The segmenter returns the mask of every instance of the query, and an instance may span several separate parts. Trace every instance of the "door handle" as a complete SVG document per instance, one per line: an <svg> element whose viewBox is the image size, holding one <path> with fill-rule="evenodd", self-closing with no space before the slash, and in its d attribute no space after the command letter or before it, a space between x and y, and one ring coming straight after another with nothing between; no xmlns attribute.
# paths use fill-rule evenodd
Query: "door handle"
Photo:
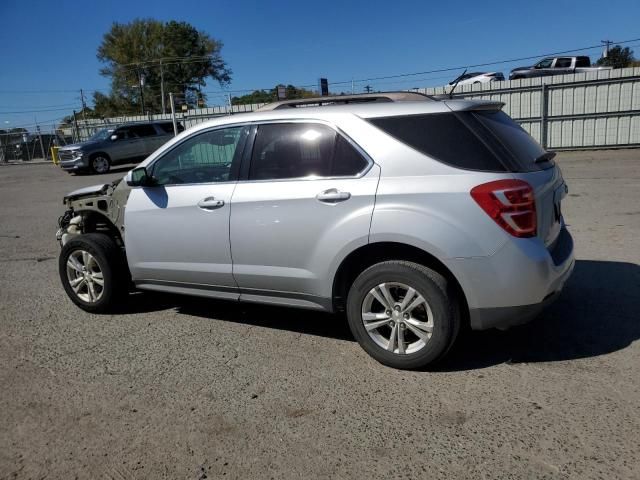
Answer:
<svg viewBox="0 0 640 480"><path fill-rule="evenodd" d="M351 192L346 192L340 191L336 188L332 188L324 191L316 195L317 200L326 203L335 203L347 200L351 197Z"/></svg>
<svg viewBox="0 0 640 480"><path fill-rule="evenodd" d="M197 206L202 209L207 210L213 210L223 207L225 202L222 200L217 200L213 197L206 197L198 202Z"/></svg>

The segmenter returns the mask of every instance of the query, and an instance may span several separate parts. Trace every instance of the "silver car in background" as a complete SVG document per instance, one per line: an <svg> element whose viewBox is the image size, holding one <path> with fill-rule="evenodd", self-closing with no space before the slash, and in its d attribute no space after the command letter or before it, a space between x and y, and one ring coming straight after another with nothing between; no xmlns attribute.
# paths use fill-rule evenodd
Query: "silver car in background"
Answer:
<svg viewBox="0 0 640 480"><path fill-rule="evenodd" d="M113 165L138 162L142 160L152 153L174 136L173 126L172 122L146 122L127 124L112 128L101 129L84 142L61 147L58 152L61 168L69 172L90 172L100 174L107 173ZM178 124L178 131L184 131L183 127Z"/></svg>
<svg viewBox="0 0 640 480"><path fill-rule="evenodd" d="M374 94L276 103L259 112L215 119L194 127L163 146L121 181L75 191L63 199L68 209L60 222L60 276L67 294L82 310L99 312L116 309L129 288L346 313L352 333L364 349L379 362L398 368L421 368L441 358L452 345L462 324L474 329L503 328L527 322L558 295L574 267L573 242L563 220L560 205L568 189L552 156L501 110L502 104L488 101L444 100L413 94Z"/></svg>

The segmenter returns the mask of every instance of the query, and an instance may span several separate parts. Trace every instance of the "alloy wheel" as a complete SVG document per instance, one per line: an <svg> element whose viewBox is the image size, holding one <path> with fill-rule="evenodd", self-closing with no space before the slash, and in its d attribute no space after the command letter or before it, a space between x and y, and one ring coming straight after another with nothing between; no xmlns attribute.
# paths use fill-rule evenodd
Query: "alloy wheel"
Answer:
<svg viewBox="0 0 640 480"><path fill-rule="evenodd" d="M109 169L109 163L108 159L102 156L97 156L99 157L95 157L92 161L92 166L95 172L100 174L102 173L106 173Z"/></svg>
<svg viewBox="0 0 640 480"><path fill-rule="evenodd" d="M367 332L373 341L382 348L390 352L401 355L413 354L423 349L432 337L434 327L432 310L423 295L410 286L402 283L392 282L379 284L368 292L363 301L362 308L362 321Z"/></svg>
<svg viewBox="0 0 640 480"><path fill-rule="evenodd" d="M69 255L66 266L68 282L76 296L81 300L88 303L95 303L100 300L104 292L104 278L102 270L95 257L89 252L82 250L75 250Z"/></svg>

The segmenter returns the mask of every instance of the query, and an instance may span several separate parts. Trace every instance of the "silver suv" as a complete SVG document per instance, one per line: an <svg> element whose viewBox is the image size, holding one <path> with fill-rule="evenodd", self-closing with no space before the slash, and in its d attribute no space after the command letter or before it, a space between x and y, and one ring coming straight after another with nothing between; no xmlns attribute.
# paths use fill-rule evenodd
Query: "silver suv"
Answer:
<svg viewBox="0 0 640 480"><path fill-rule="evenodd" d="M136 162L142 160L172 138L174 133L172 122L149 122L145 123L126 124L118 127L101 129L84 142L61 147L58 152L61 168L69 172L87 171L100 174L107 173L113 165ZM179 131L185 130L181 125L176 125Z"/></svg>
<svg viewBox="0 0 640 480"><path fill-rule="evenodd" d="M559 293L574 267L572 239L563 222L560 203L568 190L551 152L546 152L494 102L438 99L419 96L389 94L321 100L336 105L300 108L318 100L270 105L265 111L216 119L189 129L158 150L122 180L77 191L64 197L68 210L61 218L59 274L67 294L80 308L93 313L116 308L130 288L346 313L352 334L369 354L384 364L399 368L420 368L444 356L463 324L475 329L504 328L530 320Z"/></svg>

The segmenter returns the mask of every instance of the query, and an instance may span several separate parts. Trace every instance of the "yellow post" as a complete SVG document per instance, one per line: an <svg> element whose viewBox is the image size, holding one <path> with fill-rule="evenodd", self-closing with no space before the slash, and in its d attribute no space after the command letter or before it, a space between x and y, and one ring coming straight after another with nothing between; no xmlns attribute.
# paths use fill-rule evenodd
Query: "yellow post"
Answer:
<svg viewBox="0 0 640 480"><path fill-rule="evenodd" d="M51 149L52 161L54 165L58 165L59 163L59 158L58 153L59 147L57 146L52 146Z"/></svg>

